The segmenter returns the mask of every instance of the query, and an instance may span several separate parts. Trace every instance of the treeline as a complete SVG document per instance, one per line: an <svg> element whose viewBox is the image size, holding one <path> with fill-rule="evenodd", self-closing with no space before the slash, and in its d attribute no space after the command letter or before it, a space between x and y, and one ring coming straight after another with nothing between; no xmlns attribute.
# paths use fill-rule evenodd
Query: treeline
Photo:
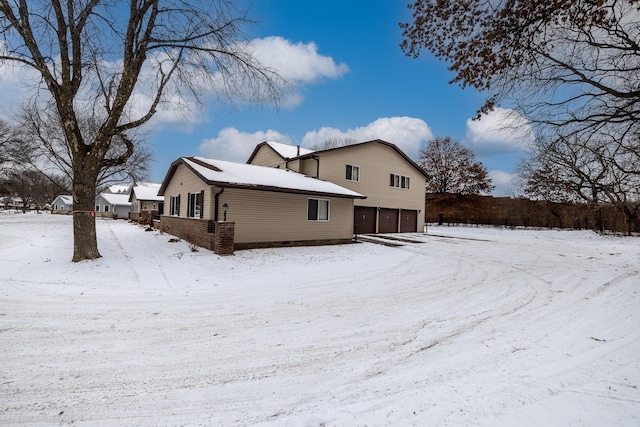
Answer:
<svg viewBox="0 0 640 427"><path fill-rule="evenodd" d="M425 221L429 223L456 224L481 224L512 227L531 227L581 229L590 229L598 231L611 231L629 234L640 232L640 220L637 215L630 218L610 203L599 203L594 205L574 203L560 203L503 197L454 194L426 194Z"/></svg>

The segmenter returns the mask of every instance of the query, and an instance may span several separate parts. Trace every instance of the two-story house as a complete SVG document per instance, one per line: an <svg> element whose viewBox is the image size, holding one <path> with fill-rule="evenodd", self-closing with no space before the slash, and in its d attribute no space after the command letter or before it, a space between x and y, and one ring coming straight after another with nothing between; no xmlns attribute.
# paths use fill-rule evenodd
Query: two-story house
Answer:
<svg viewBox="0 0 640 427"><path fill-rule="evenodd" d="M246 163L250 164L292 170L316 178L332 182L366 196L366 199L354 199L354 234L372 233L414 232L423 230L424 223L425 189L426 177L423 171L403 152L394 144L377 139L371 141L315 151L276 142L265 142L258 144Z"/></svg>

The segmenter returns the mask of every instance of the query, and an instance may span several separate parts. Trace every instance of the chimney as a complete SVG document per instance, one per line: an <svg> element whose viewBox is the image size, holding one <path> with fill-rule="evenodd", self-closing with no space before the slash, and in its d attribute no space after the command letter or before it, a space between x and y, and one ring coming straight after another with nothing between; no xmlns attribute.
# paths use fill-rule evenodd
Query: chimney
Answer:
<svg viewBox="0 0 640 427"><path fill-rule="evenodd" d="M297 156L300 156L300 145L297 145Z"/></svg>

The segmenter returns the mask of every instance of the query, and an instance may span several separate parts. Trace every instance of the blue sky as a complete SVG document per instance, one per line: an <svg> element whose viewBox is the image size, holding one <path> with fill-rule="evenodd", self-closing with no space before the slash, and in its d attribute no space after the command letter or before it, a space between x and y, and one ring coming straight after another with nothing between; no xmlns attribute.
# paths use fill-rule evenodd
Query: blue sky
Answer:
<svg viewBox="0 0 640 427"><path fill-rule="evenodd" d="M483 95L473 90L447 84L453 75L447 70L447 64L435 59L426 51L417 60L405 56L399 47L403 38L398 23L411 18L404 1L372 0L306 2L289 0L253 0L249 15L259 23L245 30L255 49L255 55L266 65L276 69L291 82L293 88L283 107L239 105L233 107L212 99L201 109L195 109L185 115L163 110L154 118L149 139L154 155L150 179L161 182L171 162L181 156L199 155L244 163L256 144L267 139L307 147L328 138L349 138L359 141L380 138L396 144L411 157L434 136L450 136L470 147L489 170L496 186L495 195L509 195L514 168L528 137L500 129L501 118L509 110L500 110L479 122L469 122L483 102ZM0 71L0 88L5 94L18 77L5 70ZM8 105L14 104L8 94L0 115L7 115ZM520 119L522 131L528 130L525 119Z"/></svg>

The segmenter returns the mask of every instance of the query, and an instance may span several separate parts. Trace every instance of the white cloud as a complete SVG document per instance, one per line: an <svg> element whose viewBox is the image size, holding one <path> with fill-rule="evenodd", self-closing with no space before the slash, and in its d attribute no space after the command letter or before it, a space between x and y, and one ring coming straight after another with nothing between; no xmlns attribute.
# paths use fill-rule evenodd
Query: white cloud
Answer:
<svg viewBox="0 0 640 427"><path fill-rule="evenodd" d="M253 54L261 65L276 72L287 81L290 86L286 95L285 106L292 108L304 102L303 90L305 86L319 83L326 79L337 79L349 72L349 67L344 63L336 63L331 57L320 54L316 43L295 43L280 37L268 37L254 40L242 47ZM193 107L196 103L189 91L182 91L174 85L169 85L162 102L158 107L156 115L150 124L156 128L168 125L184 125L188 127L201 122L204 117L203 109ZM13 111L13 107L20 104L28 96L33 94L34 83L39 81L39 74L26 67L3 63L0 66L0 90L3 100L0 106L0 115L9 116ZM133 96L128 105L128 113L135 118L145 114L151 104L156 82L156 65L168 59L166 53L159 53L151 56L143 68ZM186 70L192 73L190 80L205 102L219 98L221 85L215 83L218 76L208 76L197 70ZM104 60L100 64L108 69L118 70L122 66L119 61L112 62ZM0 50L4 47L0 41ZM86 99L94 99L90 96Z"/></svg>
<svg viewBox="0 0 640 427"><path fill-rule="evenodd" d="M264 65L277 71L283 78L296 85L317 83L321 79L327 78L334 79L340 77L349 71L349 67L344 63L336 64L332 58L319 54L317 45L313 42L305 43L294 43L281 37L274 36L251 41L250 46L253 50L254 56Z"/></svg>
<svg viewBox="0 0 640 427"><path fill-rule="evenodd" d="M499 170L492 170L487 173L492 180L492 184L496 187L495 188L492 193L495 196L509 196L513 195L514 191L514 187L518 174L512 174Z"/></svg>
<svg viewBox="0 0 640 427"><path fill-rule="evenodd" d="M0 116L6 119L10 119L11 115L17 111L16 107L20 106L22 103L37 93L36 87L39 83L39 73L32 68L15 62L7 61L2 61L0 64L0 92L2 95L2 102L0 102ZM0 54L2 54L4 49L3 43L0 40ZM47 94L43 94L39 97L47 97Z"/></svg>
<svg viewBox="0 0 640 427"><path fill-rule="evenodd" d="M198 149L203 156L222 160L233 161L242 163L246 162L257 144L264 141L275 141L287 144L293 143L289 137L274 130L260 131L253 133L242 132L237 129L229 127L221 130L215 138L205 139Z"/></svg>
<svg viewBox="0 0 640 427"><path fill-rule="evenodd" d="M301 90L307 85L317 84L325 79L336 79L341 77L349 71L349 67L344 63L337 64L331 57L319 54L317 45L313 42L305 43L294 43L281 37L274 36L252 40L246 48L263 66L274 71L287 81L290 86L285 102L286 107L292 108L303 102L304 98Z"/></svg>
<svg viewBox="0 0 640 427"><path fill-rule="evenodd" d="M304 146L308 147L321 144L328 139L341 139L350 138L358 142L362 142L377 139L381 139L396 145L401 149L410 157L415 158L422 144L432 139L433 134L427 123L420 119L408 117L391 117L389 118L380 118L364 126L344 131L335 128L325 127L312 131L306 133L302 140Z"/></svg>
<svg viewBox="0 0 640 427"><path fill-rule="evenodd" d="M466 143L473 149L476 154L481 155L499 154L526 150L533 142L533 133L532 128L527 119L514 110L497 108L477 121L468 118L467 123Z"/></svg>

